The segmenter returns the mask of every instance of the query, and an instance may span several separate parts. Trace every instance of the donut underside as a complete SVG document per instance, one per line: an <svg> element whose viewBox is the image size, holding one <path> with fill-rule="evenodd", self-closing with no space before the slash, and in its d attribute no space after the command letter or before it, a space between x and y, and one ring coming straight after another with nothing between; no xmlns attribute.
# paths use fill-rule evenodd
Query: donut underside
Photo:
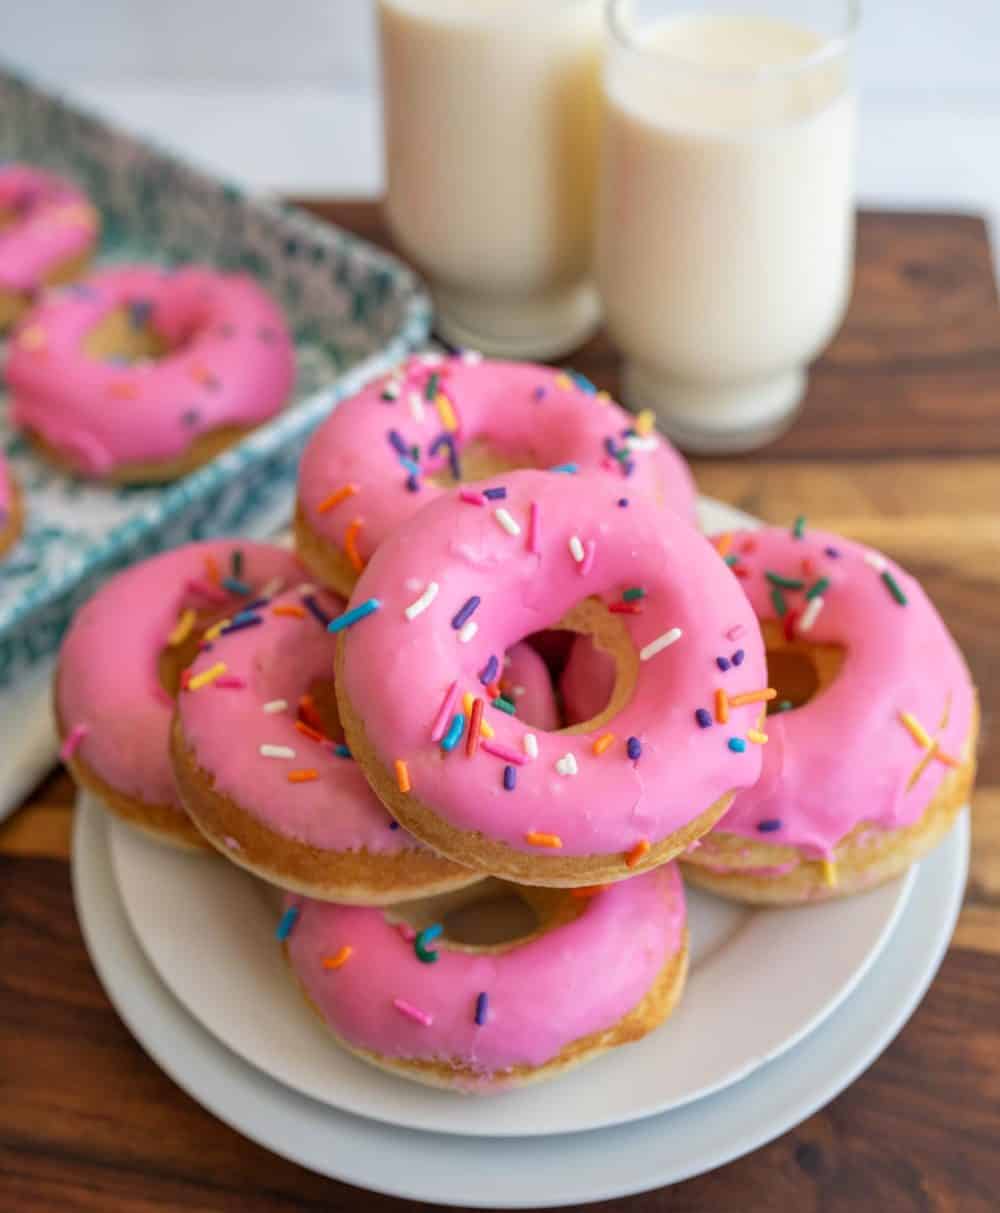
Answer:
<svg viewBox="0 0 1000 1213"><path fill-rule="evenodd" d="M200 767L185 737L177 715L171 730L171 757L181 800L204 839L236 864L270 883L318 899L358 905L390 905L399 901L460 888L480 880L479 873L421 849L382 855L364 851L331 852L300 842L274 831L215 789L211 774Z"/></svg>
<svg viewBox="0 0 1000 1213"><path fill-rule="evenodd" d="M35 292L23 291L0 287L0 333L4 332L18 321L32 306ZM47 287L56 287L74 281L86 271L91 258L91 250L86 250L81 253L57 263L43 278L43 285Z"/></svg>
<svg viewBox="0 0 1000 1213"><path fill-rule="evenodd" d="M21 492L11 476L9 480L10 488L9 508L5 520L0 528L0 558L16 544L20 537L22 530L24 518L24 510Z"/></svg>
<svg viewBox="0 0 1000 1213"><path fill-rule="evenodd" d="M297 504L293 524L294 539L296 555L309 571L325 585L345 598L349 598L359 575L352 565L346 553L312 529L302 509L301 504Z"/></svg>

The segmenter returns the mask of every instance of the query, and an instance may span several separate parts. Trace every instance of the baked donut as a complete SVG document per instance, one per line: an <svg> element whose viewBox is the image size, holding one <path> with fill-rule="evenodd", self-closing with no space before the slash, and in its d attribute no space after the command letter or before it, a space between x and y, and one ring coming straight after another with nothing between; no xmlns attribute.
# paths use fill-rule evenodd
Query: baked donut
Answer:
<svg viewBox="0 0 1000 1213"><path fill-rule="evenodd" d="M23 524L23 513L20 494L16 482L1 451L0 454L0 556L4 555L19 539Z"/></svg>
<svg viewBox="0 0 1000 1213"><path fill-rule="evenodd" d="M685 521L641 497L627 499L603 471L570 475L521 470L467 489L450 488L384 540L358 582L347 611L329 625L343 636L337 648L337 695L347 742L376 792L401 823L440 852L479 871L530 884L574 886L620 879L667 861L708 830L728 807L734 791L755 784L762 764L754 730L767 696L763 643L750 605L708 541ZM545 732L518 719L515 706L491 693L499 655L526 636L554 627L592 634L617 663L611 699L597 716L568 730ZM727 728L708 734L694 723L694 707L711 699L716 655L734 630L740 631L746 661L728 678L732 710ZM482 738L483 721L496 733Z"/></svg>
<svg viewBox="0 0 1000 1213"><path fill-rule="evenodd" d="M619 496L647 495L690 521L694 518L695 489L686 464L671 445L652 430L652 414L632 417L582 377L536 365L483 360L474 355L445 356L430 354L416 357L338 406L311 438L302 457L295 524L296 543L300 556L317 578L348 596L362 568L386 536L398 525L457 482L499 475L515 468L601 468Z"/></svg>
<svg viewBox="0 0 1000 1213"><path fill-rule="evenodd" d="M142 562L114 576L77 613L60 649L55 682L55 716L62 743L61 755L78 785L92 791L108 810L161 840L192 848L207 845L184 812L174 784L168 751L173 700L188 665L197 653L207 629L221 619L234 617L288 585L302 582L302 569L291 553L271 545L237 540L192 544ZM212 694L232 694L230 681L218 679Z"/></svg>
<svg viewBox="0 0 1000 1213"><path fill-rule="evenodd" d="M278 412L287 401L294 379L294 350L279 308L252 278L197 267L171 271L149 265L108 269L67 290L46 297L21 323L13 339L6 374L12 397L12 418L54 463L78 475L122 483L163 482L186 474Z"/></svg>
<svg viewBox="0 0 1000 1213"><path fill-rule="evenodd" d="M793 904L853 893L893 878L937 844L968 799L973 781L978 724L975 692L963 657L919 584L877 552L834 535L799 527L793 531L773 527L724 537L723 545L762 625L767 646L769 681L778 690L764 729L769 738L760 783L738 794L721 824L684 857L684 874L694 883L740 901ZM572 654L561 682L569 713L588 711L594 693L613 676L607 662L582 646ZM743 643L740 637L720 653L719 685L729 678ZM705 732L716 732L717 724L708 719Z"/></svg>
<svg viewBox="0 0 1000 1213"><path fill-rule="evenodd" d="M100 223L97 212L75 185L53 174L24 164L11 162L0 166L0 332L4 331L22 315L42 288L71 281L84 271L99 239Z"/></svg>
<svg viewBox="0 0 1000 1213"><path fill-rule="evenodd" d="M619 1045L638 1040L668 1018L683 990L687 966L684 892L675 865L669 864L633 880L598 889L570 891L512 886L488 879L458 894L407 904L389 912L290 898L280 929L293 973L309 1003L345 1049L380 1068L429 1085L483 1095L549 1078Z"/></svg>

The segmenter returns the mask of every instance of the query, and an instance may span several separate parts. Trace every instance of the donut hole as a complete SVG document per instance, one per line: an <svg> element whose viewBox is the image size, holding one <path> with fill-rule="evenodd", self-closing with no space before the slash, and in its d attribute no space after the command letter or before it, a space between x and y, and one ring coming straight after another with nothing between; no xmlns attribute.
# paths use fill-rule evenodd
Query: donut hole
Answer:
<svg viewBox="0 0 1000 1213"><path fill-rule="evenodd" d="M844 662L845 651L841 646L812 644L799 639L787 640L778 626L770 621L761 624L765 640L769 684L776 689L777 695L767 706L767 713L771 715L799 708L812 701L836 679Z"/></svg>
<svg viewBox="0 0 1000 1213"><path fill-rule="evenodd" d="M338 708L335 691L335 685L332 679L319 679L313 681L299 701L298 716L305 724L319 732L332 742L339 744L344 742L344 732Z"/></svg>
<svg viewBox="0 0 1000 1213"><path fill-rule="evenodd" d="M523 641L536 651L544 661L551 681L559 720L558 731L574 728L606 713L614 695L616 679L616 660L612 654L597 649L592 638L571 629L555 627L527 635ZM571 656L577 643L589 646L586 675L580 675L571 668ZM518 716L524 723L540 728L538 721L532 718L532 706L529 702L522 711L519 704ZM577 677L586 677L586 685L581 694ZM586 711L579 711L579 700L584 702Z"/></svg>
<svg viewBox="0 0 1000 1213"><path fill-rule="evenodd" d="M178 342L173 346L152 327L145 307L138 300L131 308L123 306L111 309L87 332L82 343L84 352L95 360L129 365L141 362L158 361L178 347Z"/></svg>
<svg viewBox="0 0 1000 1213"><path fill-rule="evenodd" d="M513 470L537 468L539 464L530 454L514 455L499 451L484 439L477 438L457 447L456 460L460 475L456 478L450 460L439 470L425 477L429 482L441 488L450 488L457 484L491 479ZM448 456L445 449L439 456Z"/></svg>
<svg viewBox="0 0 1000 1213"><path fill-rule="evenodd" d="M172 700L176 699L179 693L183 673L196 659L200 651L204 632L221 616L210 614L200 615L186 637L179 643L166 645L160 652L158 658L158 677L160 684Z"/></svg>

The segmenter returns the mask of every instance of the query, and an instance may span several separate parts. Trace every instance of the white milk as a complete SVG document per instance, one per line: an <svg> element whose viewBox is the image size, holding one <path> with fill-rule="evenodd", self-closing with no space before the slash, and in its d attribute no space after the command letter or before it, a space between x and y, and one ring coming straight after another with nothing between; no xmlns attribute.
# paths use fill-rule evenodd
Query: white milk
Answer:
<svg viewBox="0 0 1000 1213"><path fill-rule="evenodd" d="M620 45L612 51L607 72L598 271L608 328L627 356L625 395L631 404L655 407L668 431L692 450L742 449L768 440L786 424L805 390L805 366L826 344L842 319L850 289L853 254L852 160L854 140L854 100L848 89L846 56L841 51L805 68L800 62L823 48L823 41L809 30L761 16L683 16L653 25L632 50Z"/></svg>
<svg viewBox="0 0 1000 1213"><path fill-rule="evenodd" d="M389 224L402 250L429 277L438 310L438 327L454 341L501 354L542 356L564 352L586 336L597 321L596 294L591 279L600 113L601 0L379 0Z"/></svg>

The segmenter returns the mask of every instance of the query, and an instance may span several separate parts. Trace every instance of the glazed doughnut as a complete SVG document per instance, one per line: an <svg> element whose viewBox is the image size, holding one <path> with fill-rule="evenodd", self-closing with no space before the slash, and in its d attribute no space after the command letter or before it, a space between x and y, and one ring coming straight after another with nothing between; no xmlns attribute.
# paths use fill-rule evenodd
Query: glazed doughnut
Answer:
<svg viewBox="0 0 1000 1213"><path fill-rule="evenodd" d="M12 396L12 418L55 463L79 475L124 483L165 481L184 475L278 412L287 401L294 379L294 350L279 308L250 277L194 267L171 272L149 265L109 269L46 299L24 319L14 337L6 373Z"/></svg>
<svg viewBox="0 0 1000 1213"><path fill-rule="evenodd" d="M71 281L84 271L99 238L100 222L96 210L73 184L50 173L23 164L10 163L0 166L0 333L13 324L30 305L38 291L47 286Z"/></svg>
<svg viewBox="0 0 1000 1213"><path fill-rule="evenodd" d="M673 863L633 880L598 889L572 891L509 886L488 879L459 894L398 907L407 916L291 898L279 928L293 972L308 1002L344 1047L380 1068L429 1085L485 1094L552 1077L609 1049L641 1038L668 1018L682 992L687 966L684 890ZM520 931L503 931L503 894L520 898ZM468 902L477 900L482 912L478 931L470 931Z"/></svg>
<svg viewBox="0 0 1000 1213"><path fill-rule="evenodd" d="M769 679L778 692L764 730L769 736L761 779L756 787L740 793L720 825L685 857L685 873L693 882L740 901L790 903L853 893L895 877L939 842L968 798L974 775L977 716L975 690L960 652L919 584L880 554L834 535L799 527L792 532L773 527L726 536L723 543L762 624L768 650ZM574 650L561 684L572 712L586 711L592 702L584 688L606 684L612 672L583 648Z"/></svg>
<svg viewBox="0 0 1000 1213"><path fill-rule="evenodd" d="M92 791L111 812L163 840L185 846L206 846L184 811L175 788L168 752L173 696L207 628L216 621L246 609L248 605L302 579L302 568L288 551L269 545L236 540L192 544L155 557L113 576L76 614L59 653L55 687L55 716L63 745L61 754L77 784ZM226 680L219 680L214 695L233 694Z"/></svg>
<svg viewBox="0 0 1000 1213"><path fill-rule="evenodd" d="M344 610L344 600L307 586L306 595L294 589L246 618L239 629L222 635L191 665L189 690L179 695L172 740L174 768L183 804L206 838L230 859L272 883L316 897L354 904L384 904L464 886L478 879L478 874L437 856L396 825L375 796L342 740L333 693L334 638L323 623ZM530 710L550 718L555 714L554 695L542 660L530 650L512 655L512 669L530 683L522 688ZM199 688L199 679L221 673L234 685L224 698Z"/></svg>
<svg viewBox="0 0 1000 1213"><path fill-rule="evenodd" d="M712 826L729 805L734 790L755 784L763 758L753 739L767 694L763 642L750 604L709 543L686 522L644 499L622 497L621 484L602 471L570 475L521 470L468 489L449 489L384 540L357 584L347 612L331 624L343 637L337 648L337 695L347 741L373 787L401 823L440 852L483 872L530 884L572 886L621 879L671 859ZM492 690L500 653L526 636L553 627L591 634L616 659L617 675L611 699L597 716L568 730L547 732L528 725ZM713 698L715 658L738 633L746 660L727 680L732 709L727 727L708 734L695 723L694 709ZM484 739L476 721L485 721L496 735Z"/></svg>
<svg viewBox="0 0 1000 1213"><path fill-rule="evenodd" d="M607 480L622 495L645 494L689 520L694 520L694 487L686 464L668 442L651 430L651 414L633 418L582 377L536 365L481 360L473 355L447 357L432 354L414 357L401 368L339 405L308 442L301 465L295 532L300 557L323 582L348 596L361 569L389 532L457 481L477 480L518 468L578 467L603 469Z"/></svg>
<svg viewBox="0 0 1000 1213"><path fill-rule="evenodd" d="M19 539L23 524L23 513L20 494L16 482L1 451L0 454L0 556L4 555Z"/></svg>

